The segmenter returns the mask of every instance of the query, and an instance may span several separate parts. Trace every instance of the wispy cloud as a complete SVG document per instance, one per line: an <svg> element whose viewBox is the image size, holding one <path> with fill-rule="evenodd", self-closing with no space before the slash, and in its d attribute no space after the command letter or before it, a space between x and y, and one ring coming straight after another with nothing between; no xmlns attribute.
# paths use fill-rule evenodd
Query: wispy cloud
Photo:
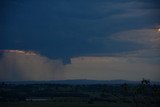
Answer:
<svg viewBox="0 0 160 107"><path fill-rule="evenodd" d="M114 38L118 40L128 41L140 44L145 46L149 48L159 48L160 44L160 32L158 32L158 29L154 28L152 29L139 29L126 31L120 32L116 34L113 35L113 39Z"/></svg>
<svg viewBox="0 0 160 107"><path fill-rule="evenodd" d="M160 49L160 33L157 28L153 28L155 29L142 29L132 30L120 32L113 35L112 38L119 41L126 41L131 42L137 44L139 44L139 48L138 53L140 53L142 54L143 52L144 57L146 53L148 56L150 52L151 54L149 55L153 56L155 55L156 56L158 55L159 57ZM141 49L141 52L140 51ZM153 54L154 52L154 55Z"/></svg>

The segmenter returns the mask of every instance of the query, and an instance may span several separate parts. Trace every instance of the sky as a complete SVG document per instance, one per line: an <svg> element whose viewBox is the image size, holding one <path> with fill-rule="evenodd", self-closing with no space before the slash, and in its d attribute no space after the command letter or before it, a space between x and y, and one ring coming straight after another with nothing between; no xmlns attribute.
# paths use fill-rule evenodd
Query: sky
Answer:
<svg viewBox="0 0 160 107"><path fill-rule="evenodd" d="M118 79L131 80L141 80L143 77L151 80L160 81L160 33L158 30L160 27L160 0L83 0L1 0L0 3L0 80L53 80L76 79L85 79L108 80Z"/></svg>

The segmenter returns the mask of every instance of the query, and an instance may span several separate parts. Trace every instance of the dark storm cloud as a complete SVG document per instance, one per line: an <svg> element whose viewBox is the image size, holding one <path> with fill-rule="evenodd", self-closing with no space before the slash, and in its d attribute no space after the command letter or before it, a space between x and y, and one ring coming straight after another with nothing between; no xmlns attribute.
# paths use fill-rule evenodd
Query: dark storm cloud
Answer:
<svg viewBox="0 0 160 107"><path fill-rule="evenodd" d="M159 70L160 58L159 54L160 50L159 45L159 32L156 31L160 24L159 20L160 12L159 0L0 0L0 75L0 80L41 80L64 79L124 79L139 80L144 77L154 80L159 80ZM21 51L24 50L33 50L41 54L28 53L28 51ZM66 63L67 65L62 65Z"/></svg>
<svg viewBox="0 0 160 107"><path fill-rule="evenodd" d="M68 61L72 57L83 55L102 54L109 54L135 50L139 49L139 45L128 42L120 41L114 41L108 37L114 33L129 30L153 26L159 22L151 19L157 19L159 8L156 2L152 2L148 0L146 2L142 1L124 0L119 1L115 0L51 0L2 0L1 2L0 15L1 13L0 23L1 21L0 30L0 49L13 49L34 50L39 52L43 55L46 55L47 57L56 58L62 59ZM103 38L107 38L109 39L105 40L106 43L103 42ZM154 15L151 14L154 13Z"/></svg>

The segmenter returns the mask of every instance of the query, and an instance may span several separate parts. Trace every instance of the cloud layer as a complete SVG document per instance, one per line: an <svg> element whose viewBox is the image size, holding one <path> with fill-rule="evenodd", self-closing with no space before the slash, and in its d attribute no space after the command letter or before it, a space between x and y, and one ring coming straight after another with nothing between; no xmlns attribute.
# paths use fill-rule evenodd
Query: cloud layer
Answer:
<svg viewBox="0 0 160 107"><path fill-rule="evenodd" d="M150 57L146 56L146 51L145 51L140 50L139 54L138 51L137 51L129 53L123 53L115 55L109 56L94 56L76 57L71 59L71 64L65 65L64 66L61 60L53 60L30 51L8 50L3 50L2 52L1 50L0 67L0 80L3 81L8 81L13 80L11 81L36 80L50 80L71 79L92 79L107 80L116 79L137 80L141 80L142 78L146 78L157 81L160 81L159 75L160 65L158 57L159 56L155 57L155 54L149 54Z"/></svg>
<svg viewBox="0 0 160 107"><path fill-rule="evenodd" d="M158 81L160 81L160 71L159 73L160 68L159 64L151 64L147 62L147 59L140 58L134 57L130 57L123 56L119 57L85 57L73 58L72 60L72 64L70 65L66 65L65 68L65 75L67 79L90 79L109 80L117 79L134 80L140 80L143 78L147 78L151 80Z"/></svg>

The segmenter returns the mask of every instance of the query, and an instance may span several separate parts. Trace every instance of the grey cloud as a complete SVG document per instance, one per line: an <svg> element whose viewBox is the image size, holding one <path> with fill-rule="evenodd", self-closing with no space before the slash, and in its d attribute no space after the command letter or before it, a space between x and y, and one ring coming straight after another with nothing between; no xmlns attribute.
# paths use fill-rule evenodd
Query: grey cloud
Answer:
<svg viewBox="0 0 160 107"><path fill-rule="evenodd" d="M62 61L58 60L53 60L49 59L46 57L39 55L27 55L23 53L10 52L6 52L2 53L1 51L0 66L0 80L4 81L7 80L16 80L14 81L21 80L48 80L61 79L65 78L63 76L63 66Z"/></svg>

